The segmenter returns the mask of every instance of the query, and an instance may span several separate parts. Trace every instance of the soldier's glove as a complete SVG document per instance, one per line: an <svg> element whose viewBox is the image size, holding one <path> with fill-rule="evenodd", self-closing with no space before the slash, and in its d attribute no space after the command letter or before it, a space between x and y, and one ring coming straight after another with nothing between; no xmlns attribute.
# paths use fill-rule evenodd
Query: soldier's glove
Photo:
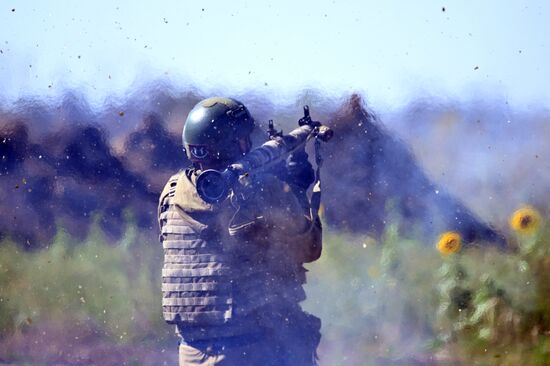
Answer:
<svg viewBox="0 0 550 366"><path fill-rule="evenodd" d="M288 184L292 187L296 187L305 192L315 180L315 174L312 166L308 159L308 154L302 149L289 155L286 160L275 169L275 175L280 179Z"/></svg>

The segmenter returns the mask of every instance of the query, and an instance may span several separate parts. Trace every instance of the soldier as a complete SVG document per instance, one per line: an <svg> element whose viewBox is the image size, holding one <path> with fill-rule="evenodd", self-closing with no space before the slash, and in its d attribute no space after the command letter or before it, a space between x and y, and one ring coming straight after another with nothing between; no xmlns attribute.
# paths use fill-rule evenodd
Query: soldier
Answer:
<svg viewBox="0 0 550 366"><path fill-rule="evenodd" d="M313 181L313 170L304 151L292 154L277 175L268 173L254 174L248 177L247 184L239 184L227 199L215 204L204 202L197 193L195 183L197 176L206 169L222 169L241 158L251 150L250 135L254 127L254 120L242 103L230 98L208 98L198 103L189 114L183 130L183 145L193 166L170 177L160 197L159 210L160 239L164 249L164 264L162 272L163 315L167 322L174 325L180 338L179 353L179 365L316 365L316 349L320 340L320 319L303 311L298 303L305 299L304 284L306 271L302 264L317 260L321 253L321 226L318 219L311 220L306 191Z"/></svg>

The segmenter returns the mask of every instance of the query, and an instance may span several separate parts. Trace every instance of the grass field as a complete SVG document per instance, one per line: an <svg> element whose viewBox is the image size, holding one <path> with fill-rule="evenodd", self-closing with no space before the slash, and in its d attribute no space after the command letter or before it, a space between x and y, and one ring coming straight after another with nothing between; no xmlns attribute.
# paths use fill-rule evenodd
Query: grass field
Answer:
<svg viewBox="0 0 550 366"><path fill-rule="evenodd" d="M323 320L323 338L319 352L322 365L550 365L550 228L534 209L527 208L511 218L508 250L503 252L483 245L463 246L459 237L444 236L439 243L423 243L398 233L396 224L389 224L381 239L326 230L323 257L309 266L308 298L303 306ZM162 252L158 242L138 233L131 225L123 240L115 245L108 245L98 230L93 230L85 242L77 243L61 230L50 248L35 252L24 252L8 240L0 244L0 363L21 365L116 364L141 365L175 364L176 360L176 339L170 326L164 324L160 312L160 272Z"/></svg>

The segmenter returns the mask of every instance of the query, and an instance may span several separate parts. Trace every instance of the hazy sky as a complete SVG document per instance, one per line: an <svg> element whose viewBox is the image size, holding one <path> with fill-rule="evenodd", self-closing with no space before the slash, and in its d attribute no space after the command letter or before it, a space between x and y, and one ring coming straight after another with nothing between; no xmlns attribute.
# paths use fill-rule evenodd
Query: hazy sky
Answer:
<svg viewBox="0 0 550 366"><path fill-rule="evenodd" d="M133 88L153 79L167 79L182 88L192 85L206 93L215 92L234 95L253 90L288 99L304 88L315 88L335 96L360 90L374 106L398 104L423 94L470 99L487 96L507 99L513 105L543 104L550 107L550 1L341 1L155 1L2 1L0 7L0 98L10 102L23 95L55 97L66 88L79 88L97 104L110 97L122 97Z"/></svg>

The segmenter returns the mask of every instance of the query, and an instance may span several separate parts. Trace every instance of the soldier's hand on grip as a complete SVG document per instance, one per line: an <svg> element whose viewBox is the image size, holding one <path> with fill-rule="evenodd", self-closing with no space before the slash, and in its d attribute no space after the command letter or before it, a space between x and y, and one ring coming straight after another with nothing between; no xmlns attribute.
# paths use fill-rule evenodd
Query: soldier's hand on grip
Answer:
<svg viewBox="0 0 550 366"><path fill-rule="evenodd" d="M315 174L312 166L308 159L308 154L302 149L289 155L286 161L287 180L285 180L288 184L292 186L296 186L306 191L313 182L315 178Z"/></svg>

